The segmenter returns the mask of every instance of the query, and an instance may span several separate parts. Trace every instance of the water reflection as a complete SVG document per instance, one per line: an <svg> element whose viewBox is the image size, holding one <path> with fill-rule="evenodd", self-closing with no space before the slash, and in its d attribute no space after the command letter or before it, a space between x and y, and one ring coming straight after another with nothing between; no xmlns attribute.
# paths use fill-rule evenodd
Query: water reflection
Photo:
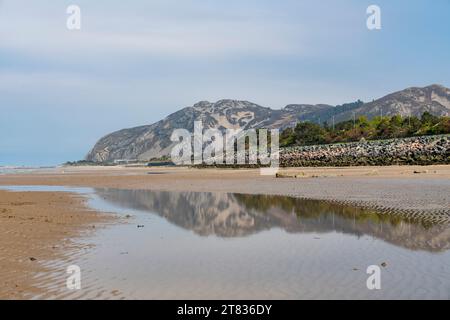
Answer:
<svg viewBox="0 0 450 320"><path fill-rule="evenodd" d="M157 214L173 224L192 231L200 236L237 237L242 237L273 228L280 228L290 233L326 233L335 232L354 235L358 237L366 235L381 239L392 244L413 250L444 251L450 248L450 229L448 224L435 222L421 217L409 217L405 215L385 213L329 203L321 201L300 199L280 196L250 195L218 193L174 192L137 190L96 189L96 193L110 203L126 208L142 210Z"/></svg>

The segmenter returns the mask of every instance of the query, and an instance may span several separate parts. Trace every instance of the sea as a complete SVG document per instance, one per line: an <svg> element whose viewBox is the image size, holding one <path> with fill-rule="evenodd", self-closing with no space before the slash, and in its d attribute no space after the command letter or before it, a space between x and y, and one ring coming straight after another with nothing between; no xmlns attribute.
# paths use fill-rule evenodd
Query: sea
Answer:
<svg viewBox="0 0 450 320"><path fill-rule="evenodd" d="M58 166L0 166L0 175L11 174L25 174L38 171L50 170L55 168Z"/></svg>

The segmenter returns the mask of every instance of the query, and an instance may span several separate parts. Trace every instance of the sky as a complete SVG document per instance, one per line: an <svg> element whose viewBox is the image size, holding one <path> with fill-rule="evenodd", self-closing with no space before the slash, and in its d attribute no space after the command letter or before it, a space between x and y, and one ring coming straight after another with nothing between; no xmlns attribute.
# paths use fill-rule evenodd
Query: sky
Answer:
<svg viewBox="0 0 450 320"><path fill-rule="evenodd" d="M82 159L99 138L118 129L153 123L182 108L203 100L216 101L224 98L245 100L276 109L295 103L325 103L335 105L358 100L369 101L411 86L424 86L436 83L450 87L450 0L370 0L321 1L307 0L159 0L155 1L75 0L0 0L0 165L55 165L70 160ZM368 5L377 4L381 10L381 30L369 30L366 25ZM66 11L69 5L78 5L81 11L81 30L69 30L66 25L69 15Z"/></svg>

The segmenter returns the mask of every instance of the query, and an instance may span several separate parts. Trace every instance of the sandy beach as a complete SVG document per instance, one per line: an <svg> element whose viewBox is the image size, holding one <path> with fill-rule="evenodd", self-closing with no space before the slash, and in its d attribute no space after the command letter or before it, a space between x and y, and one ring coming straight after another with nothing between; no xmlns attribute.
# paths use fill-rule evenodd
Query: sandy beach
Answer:
<svg viewBox="0 0 450 320"><path fill-rule="evenodd" d="M402 166L323 168L284 168L279 171L279 177L260 175L259 169L206 169L162 167L142 168L112 167L63 167L42 172L38 171L28 174L0 176L0 185L38 185L92 187L127 189L160 190L168 191L227 192L250 194L282 195L310 199L324 200L390 211L450 215L450 165L436 165L434 166Z"/></svg>
<svg viewBox="0 0 450 320"><path fill-rule="evenodd" d="M0 266L1 274L0 299L27 299L43 294L47 288L40 287L41 280L53 271L52 266L46 265L46 262L55 260L66 261L68 266L72 254L84 249L74 244L73 239L90 232L96 227L100 227L114 218L110 215L103 215L88 209L83 198L75 195L66 193L36 192L14 192L0 191Z"/></svg>
<svg viewBox="0 0 450 320"><path fill-rule="evenodd" d="M281 169L278 177L260 175L258 169L207 169L160 167L151 168L103 167L63 167L20 174L0 175L1 186L23 185L36 185L105 188L162 191L219 192L250 194L281 195L309 199L323 200L367 208L373 208L388 214L400 214L440 223L448 223L450 219L450 165L420 167L408 166L329 168L291 168ZM57 260L68 261L82 249L76 246L72 240L97 228L113 220L114 216L90 210L81 196L63 192L14 192L0 191L0 266L2 271L1 280L0 299L39 297L46 289L39 286L41 275L49 274L51 267L44 262Z"/></svg>

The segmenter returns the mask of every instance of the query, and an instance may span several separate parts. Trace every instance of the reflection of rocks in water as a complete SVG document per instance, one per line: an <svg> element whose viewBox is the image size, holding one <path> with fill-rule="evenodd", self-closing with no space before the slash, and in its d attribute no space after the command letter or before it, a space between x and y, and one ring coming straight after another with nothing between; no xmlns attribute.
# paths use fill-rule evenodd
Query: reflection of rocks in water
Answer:
<svg viewBox="0 0 450 320"><path fill-rule="evenodd" d="M435 224L417 219L408 219L399 215L392 215L314 200L305 200L291 197L216 193L176 192L136 190L97 189L97 193L106 200L125 207L150 211L162 216L172 223L203 236L214 235L222 237L236 237L248 235L273 228L281 228L291 233L301 233L314 232L318 233L337 232L359 236L367 235L382 239L393 244L415 250L441 251L450 249L450 229L448 224Z"/></svg>

